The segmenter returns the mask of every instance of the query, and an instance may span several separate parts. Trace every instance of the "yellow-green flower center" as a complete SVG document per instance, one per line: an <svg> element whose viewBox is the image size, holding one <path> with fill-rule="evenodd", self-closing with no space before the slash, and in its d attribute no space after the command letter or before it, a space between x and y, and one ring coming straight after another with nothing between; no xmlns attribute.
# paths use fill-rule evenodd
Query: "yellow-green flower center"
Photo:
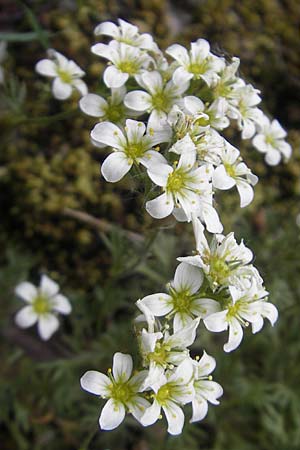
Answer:
<svg viewBox="0 0 300 450"><path fill-rule="evenodd" d="M227 163L224 163L224 166L227 173L230 177L235 178L236 174L235 166Z"/></svg>
<svg viewBox="0 0 300 450"><path fill-rule="evenodd" d="M168 353L170 352L170 348L168 345L164 344L162 345L158 342L155 347L154 351L148 354L147 357L149 361L153 361L160 365L166 366Z"/></svg>
<svg viewBox="0 0 300 450"><path fill-rule="evenodd" d="M166 190L169 193L179 193L186 185L187 180L188 182L188 177L186 171L182 170L184 169L178 168L180 169L175 169L173 172L168 175Z"/></svg>
<svg viewBox="0 0 300 450"><path fill-rule="evenodd" d="M235 302L237 303L232 304L228 307L227 318L235 317L240 309L241 303L240 301Z"/></svg>
<svg viewBox="0 0 300 450"><path fill-rule="evenodd" d="M272 147L276 147L276 142L273 136L271 135L266 135L265 140L266 144L268 144L272 146Z"/></svg>
<svg viewBox="0 0 300 450"><path fill-rule="evenodd" d="M167 112L171 109L172 104L172 100L170 96L166 95L167 94L163 91L159 91L152 96L152 105L153 109L160 111Z"/></svg>
<svg viewBox="0 0 300 450"><path fill-rule="evenodd" d="M206 60L199 62L194 62L189 64L188 69L189 72L195 74L193 75L199 76L203 74L207 71L208 67L208 64Z"/></svg>
<svg viewBox="0 0 300 450"><path fill-rule="evenodd" d="M137 74L139 70L139 66L138 62L134 61L126 60L128 61L121 61L117 66L117 67L121 72L126 73L130 75L135 75Z"/></svg>
<svg viewBox="0 0 300 450"><path fill-rule="evenodd" d="M223 281L227 279L231 272L230 266L229 265L225 260L221 258L217 255L215 255L211 257L210 262L210 270L209 275L213 282L218 284L222 284Z"/></svg>
<svg viewBox="0 0 300 450"><path fill-rule="evenodd" d="M134 394L134 392L131 385L130 386L128 382L119 382L119 383L114 381L111 385L110 388L110 394L111 398L124 404L126 404L131 398Z"/></svg>
<svg viewBox="0 0 300 450"><path fill-rule="evenodd" d="M73 79L71 74L68 72L62 69L57 69L57 73L61 80L62 81L67 84L71 84Z"/></svg>
<svg viewBox="0 0 300 450"><path fill-rule="evenodd" d="M156 399L163 407L170 398L171 391L171 387L169 383L165 384L166 385L161 386L156 395Z"/></svg>
<svg viewBox="0 0 300 450"><path fill-rule="evenodd" d="M105 112L105 119L114 123L120 122L123 117L124 119L125 113L124 108L122 104L118 104L120 105L108 105L108 106Z"/></svg>
<svg viewBox="0 0 300 450"><path fill-rule="evenodd" d="M172 298L172 300L173 310L176 312L190 314L191 305L194 298L194 296L190 294L189 290L186 290L178 292L172 289L171 288L170 294Z"/></svg>
<svg viewBox="0 0 300 450"><path fill-rule="evenodd" d="M128 142L127 146L124 149L124 151L126 155L129 160L134 161L138 158L144 156L146 150L145 146L142 142L138 142L134 143Z"/></svg>
<svg viewBox="0 0 300 450"><path fill-rule="evenodd" d="M33 300L32 305L34 311L39 315L49 313L51 309L49 302L49 298L46 296L40 293L39 293L37 297Z"/></svg>

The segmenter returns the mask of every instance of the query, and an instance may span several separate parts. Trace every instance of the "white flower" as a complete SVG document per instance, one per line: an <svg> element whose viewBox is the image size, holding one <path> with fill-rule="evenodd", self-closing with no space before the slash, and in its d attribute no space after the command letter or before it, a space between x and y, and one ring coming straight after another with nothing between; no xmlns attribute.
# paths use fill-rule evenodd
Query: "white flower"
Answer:
<svg viewBox="0 0 300 450"><path fill-rule="evenodd" d="M197 328L199 324L200 318L195 319L175 333L171 334L166 330L163 332L149 332L143 329L139 338L140 348L144 367L149 370L148 375L144 382L144 389L146 389L154 383L160 375L164 373L165 369L170 369L178 365L187 358L189 357L189 351L187 348L195 342Z"/></svg>
<svg viewBox="0 0 300 450"><path fill-rule="evenodd" d="M224 144L222 149L219 154L222 163L215 170L212 177L213 186L218 189L225 190L229 189L236 185L238 191L240 196L240 204L241 208L245 207L250 204L253 199L254 195L253 189L251 185L255 185L257 183L258 179L251 171L244 162L241 162L240 151L224 140Z"/></svg>
<svg viewBox="0 0 300 450"><path fill-rule="evenodd" d="M126 90L125 86L118 88L111 88L111 95L106 99L98 95L90 93L82 97L79 102L79 106L84 113L90 116L98 118L99 122L102 121L107 121L118 124L122 124L126 118L131 117L135 115L135 111L130 110L124 106L123 101L126 94Z"/></svg>
<svg viewBox="0 0 300 450"><path fill-rule="evenodd" d="M123 43L119 43L115 41L111 41L109 45L107 45L100 43L94 45L91 49L93 53L110 61L112 65L105 69L103 76L104 83L111 88L118 88L124 85L130 76L136 77L136 76L141 74L153 59L151 57L137 48Z"/></svg>
<svg viewBox="0 0 300 450"><path fill-rule="evenodd" d="M256 89L254 89L252 85L245 85L245 83L241 81L240 85L233 91L232 96L232 100L230 100L227 113L230 118L236 119L239 129L242 130L242 139L248 139L252 138L255 133L257 124L261 121L263 115L262 111L255 106L260 103L261 99L259 95L260 91Z"/></svg>
<svg viewBox="0 0 300 450"><path fill-rule="evenodd" d="M160 417L162 407L168 423L168 432L173 435L181 434L184 423L184 414L180 406L191 402L195 396L193 385L193 368L191 360L187 359L181 363L173 373L171 372L161 375L159 379L150 387L154 390L153 398L154 400L152 404L145 412L141 419L141 423L145 426L153 425Z"/></svg>
<svg viewBox="0 0 300 450"><path fill-rule="evenodd" d="M182 83L180 86L176 85L171 81L165 83L161 75L158 71L153 71L151 72L146 72L136 78L136 80L147 92L139 90L129 92L126 96L124 100L125 105L133 110L143 113L147 111L151 113L148 120L150 125L154 128L160 127L162 122L166 122L167 118L167 114L171 109L174 104L180 100L183 93L187 90L189 83Z"/></svg>
<svg viewBox="0 0 300 450"><path fill-rule="evenodd" d="M191 322L194 317L204 318L208 315L220 310L219 303L211 299L203 297L198 292L203 282L203 275L202 271L185 263L180 263L176 270L173 282L169 284L169 294L159 293L146 296L139 303L145 305L154 315L159 317L167 315L167 318L174 316L173 323L173 328L175 333Z"/></svg>
<svg viewBox="0 0 300 450"><path fill-rule="evenodd" d="M193 78L197 79L201 78L209 85L216 80L218 72L224 68L225 64L224 59L218 57L210 53L210 47L208 42L203 39L198 39L196 42L192 42L190 53L182 45L174 44L167 48L166 53L176 60L180 66L174 71L173 78L174 83L179 85L185 83Z"/></svg>
<svg viewBox="0 0 300 450"><path fill-rule="evenodd" d="M129 354L115 353L113 359L113 368L108 370L108 376L100 372L92 370L85 373L80 380L81 386L84 390L108 400L102 410L99 420L100 427L104 430L112 430L119 426L124 419L127 409L139 422L150 402L137 393L141 392L141 388L148 371L141 371L131 377L133 365L132 358Z"/></svg>
<svg viewBox="0 0 300 450"><path fill-rule="evenodd" d="M278 311L274 305L266 301L265 297L269 294L262 286L257 284L254 278L250 287L241 290L233 286L229 286L230 298L226 307L223 311L215 313L204 319L204 323L207 329L214 332L220 332L229 329L229 336L228 341L223 347L225 352L231 352L239 346L243 337L243 326L247 326L250 322L252 325L252 332L256 333L263 327L263 318L266 317L273 326L278 317Z"/></svg>
<svg viewBox="0 0 300 450"><path fill-rule="evenodd" d="M291 147L284 139L287 134L281 126L277 120L270 121L265 115L262 120L258 126L259 130L258 134L254 137L252 142L255 148L260 152L265 154L265 160L269 165L274 166L280 162L282 155L286 161L290 158L292 151Z"/></svg>
<svg viewBox="0 0 300 450"><path fill-rule="evenodd" d="M181 257L176 259L201 268L204 272L208 280L213 291L235 283L236 279L240 276L240 271L252 260L253 256L252 252L242 243L238 245L232 232L226 236L220 235L214 236L210 245L208 243L204 234L204 228L199 219L193 217L193 225L196 242L197 255L188 257Z"/></svg>
<svg viewBox="0 0 300 450"><path fill-rule="evenodd" d="M71 96L73 88L77 89L81 95L87 94L87 86L81 79L85 74L77 64L73 61L68 59L60 53L52 49L48 50L48 54L51 59L44 59L38 62L35 68L38 73L44 76L54 78L52 85L52 91L55 98L60 100L64 100Z"/></svg>
<svg viewBox="0 0 300 450"><path fill-rule="evenodd" d="M42 275L40 285L37 289L33 284L26 282L21 282L15 289L16 295L26 302L27 306L23 307L16 315L15 320L18 326L22 328L27 328L37 323L40 337L44 340L48 340L55 332L59 326L59 322L57 318L57 313L65 315L69 314L71 311L71 306L69 301L66 297L59 293L59 288L58 284L45 275Z"/></svg>
<svg viewBox="0 0 300 450"><path fill-rule="evenodd" d="M147 33L139 34L139 30L137 26L131 24L126 21L119 18L118 20L119 26L111 22L105 22L101 23L96 27L94 31L95 35L103 35L112 37L115 41L143 49L155 52L159 52L159 50L151 35Z"/></svg>
<svg viewBox="0 0 300 450"><path fill-rule="evenodd" d="M239 58L233 57L231 63L227 65L218 73L218 77L212 85L213 95L215 99L222 98L226 100L228 106L229 101L234 98L234 93L235 89L241 85L244 85L244 82L240 78L235 75L239 67L240 62Z"/></svg>
<svg viewBox="0 0 300 450"><path fill-rule="evenodd" d="M210 126L218 130L222 130L227 127L230 123L229 119L226 117L227 103L223 98L219 98L213 101L209 107L205 107L204 103L197 97L193 96L186 96L183 100L183 104L186 111L193 116L194 121L193 125L201 126L206 132L206 128Z"/></svg>
<svg viewBox="0 0 300 450"><path fill-rule="evenodd" d="M168 165L166 159L161 163L154 163L149 165L148 170L148 174L152 181L163 188L164 192L158 197L146 203L146 209L151 216L155 218L164 218L174 212L175 208L182 208L188 221L192 219L192 213L198 213L201 208L201 195L205 194L210 187L209 181L211 176L211 169L208 165L200 167L195 166L196 158L196 148L188 134L181 141L176 144L185 148L182 152L178 164L174 167ZM171 147L170 151L174 151Z"/></svg>
<svg viewBox="0 0 300 450"><path fill-rule="evenodd" d="M219 403L218 398L223 395L223 390L219 383L213 382L210 375L216 367L216 363L214 358L210 356L204 351L203 355L199 361L193 361L194 369L194 384L195 396L192 402L193 414L190 422L194 422L202 420L207 415L208 409L208 402L218 406Z"/></svg>
<svg viewBox="0 0 300 450"><path fill-rule="evenodd" d="M145 135L146 128L144 123L127 119L124 133L118 126L110 122L103 122L96 125L91 132L91 138L97 142L104 144L113 148L114 152L107 157L103 163L101 168L101 172L105 179L110 182L116 182L122 179L129 171L133 164L142 164L147 167L153 161L157 162L164 161L163 156L156 151L151 149L157 144L164 141L164 136L160 133L156 133L150 128Z"/></svg>

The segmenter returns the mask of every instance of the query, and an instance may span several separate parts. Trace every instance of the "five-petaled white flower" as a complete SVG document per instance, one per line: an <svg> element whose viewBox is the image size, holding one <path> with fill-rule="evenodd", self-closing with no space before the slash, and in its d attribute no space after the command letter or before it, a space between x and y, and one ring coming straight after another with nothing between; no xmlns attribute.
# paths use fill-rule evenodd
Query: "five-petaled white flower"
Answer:
<svg viewBox="0 0 300 450"><path fill-rule="evenodd" d="M52 49L48 49L48 54L51 59L43 59L36 64L36 71L43 76L54 78L52 85L52 91L55 98L61 100L65 100L71 96L73 88L77 89L81 95L86 95L88 90L86 84L81 79L86 73L73 61L68 59L60 53Z"/></svg>
<svg viewBox="0 0 300 450"><path fill-rule="evenodd" d="M196 160L196 148L189 135L186 135L181 141L174 144L184 147L184 151L181 154L178 164L172 167L164 160L159 163L154 162L148 165L148 175L154 183L163 188L164 192L158 197L146 203L146 209L152 217L161 219L173 213L175 208L182 208L188 221L191 220L193 211L196 215L201 208L201 196L206 192L209 187L209 182L211 175L212 168L208 165L200 167L195 166ZM171 147L170 151L174 151Z"/></svg>
<svg viewBox="0 0 300 450"><path fill-rule="evenodd" d="M112 123L108 122L103 122L96 125L91 132L91 138L97 142L104 144L113 148L114 152L107 157L103 163L101 168L101 172L105 179L110 182L116 182L122 179L129 171L134 164L142 164L147 167L150 163L164 161L164 157L157 151L151 149L157 144L163 142L165 138L162 133L153 133L151 127L145 134L146 128L143 122L127 119L124 133L119 127Z"/></svg>
<svg viewBox="0 0 300 450"><path fill-rule="evenodd" d="M249 264L253 257L252 252L242 243L238 245L232 232L226 236L215 234L209 246L204 233L204 228L199 219L193 217L193 225L196 242L196 246L197 254L193 256L183 257L177 258L178 260L201 268L210 284L211 289L214 291L227 287L231 284L235 284L237 279L241 276L245 276L244 268Z"/></svg>
<svg viewBox="0 0 300 450"><path fill-rule="evenodd" d="M125 417L126 411L130 412L139 422L147 407L151 404L144 398L138 394L140 391L148 371L141 371L132 376L133 363L131 355L119 353L114 353L112 370L108 369L108 376L100 372L92 370L85 373L80 380L81 386L84 390L108 400L102 410L99 420L100 427L104 430L112 430L119 426Z"/></svg>
<svg viewBox="0 0 300 450"><path fill-rule="evenodd" d="M263 325L263 318L266 317L273 326L278 317L278 312L275 306L267 301L265 297L269 294L267 291L253 279L250 287L246 287L243 289L239 289L234 286L229 286L230 295L226 307L223 311L215 313L204 319L204 324L209 331L220 332L229 329L229 336L228 341L223 347L225 352L230 352L236 349L242 341L243 335L243 327L251 323L253 333L259 332Z"/></svg>
<svg viewBox="0 0 300 450"><path fill-rule="evenodd" d="M185 83L193 78L197 79L201 78L209 85L217 79L217 73L225 67L225 62L223 58L220 58L214 55L210 51L210 44L204 39L199 39L195 42L192 42L190 52L188 52L186 48L177 44L172 45L166 49L166 53L176 60L179 66L174 72L173 77L174 83L179 85Z"/></svg>
<svg viewBox="0 0 300 450"><path fill-rule="evenodd" d="M146 296L139 302L149 308L153 315L158 317L165 316L169 318L174 316L173 323L173 328L175 333L191 322L194 317L198 317L203 318L211 314L220 310L219 303L216 301L208 298L202 297L198 292L203 282L203 273L199 268L182 263L176 268L174 279L169 285L169 294L159 293Z"/></svg>
<svg viewBox="0 0 300 450"><path fill-rule="evenodd" d="M16 295L26 302L27 306L23 307L16 315L15 320L18 326L22 328L27 328L33 325L37 322L39 335L44 340L48 340L55 332L59 326L59 322L57 317L57 313L65 315L69 314L71 311L71 306L69 301L66 297L59 293L59 287L57 283L52 280L46 275L42 275L40 285L38 288L29 282L21 282L15 289Z"/></svg>
<svg viewBox="0 0 300 450"><path fill-rule="evenodd" d="M137 48L123 43L119 43L115 41L112 41L107 45L100 43L94 45L91 49L93 53L110 61L112 65L105 69L103 76L104 83L111 88L118 88L124 85L131 76L135 77L141 74L149 65L152 59L147 53L143 52Z"/></svg>
<svg viewBox="0 0 300 450"><path fill-rule="evenodd" d="M242 139L251 139L255 133L257 124L259 124L262 119L263 115L262 111L255 106L261 102L261 99L259 95L260 91L254 88L251 84L246 85L241 79L239 85L232 93L232 98L228 106L227 115L231 118L237 120L238 127L242 131L241 135Z"/></svg>
<svg viewBox="0 0 300 450"><path fill-rule="evenodd" d="M280 162L282 155L286 161L290 158L292 151L291 147L284 139L287 134L281 126L277 120L270 121L265 115L262 121L258 125L259 133L254 137L252 142L255 148L260 152L265 154L265 160L269 165L274 166Z"/></svg>
<svg viewBox="0 0 300 450"><path fill-rule="evenodd" d="M167 122L167 115L175 103L180 100L183 93L187 90L189 83L181 83L181 85L175 85L172 80L165 83L161 74L157 71L150 72L146 72L141 75L136 77L136 79L140 86L144 88L147 92L139 90L135 90L128 93L125 97L124 102L127 107L138 112L143 113L147 111L151 113L148 122L154 128L161 127L163 122Z"/></svg>
<svg viewBox="0 0 300 450"><path fill-rule="evenodd" d="M187 359L178 366L174 372L167 372L159 377L151 386L154 392L152 396L154 401L141 418L141 422L144 426L148 426L156 422L160 418L161 410L162 408L164 412L168 423L168 432L173 435L181 434L184 423L184 414L180 406L190 403L193 399L195 394L193 384L193 366L190 360Z"/></svg>
<svg viewBox="0 0 300 450"><path fill-rule="evenodd" d="M208 402L218 406L219 403L218 398L223 395L223 390L219 383L213 381L210 375L214 370L216 366L216 363L214 358L210 356L204 351L200 360L193 360L194 372L194 387L195 395L192 404L193 413L190 422L194 422L202 420L207 415L208 409Z"/></svg>
<svg viewBox="0 0 300 450"><path fill-rule="evenodd" d="M253 186L257 183L258 179L251 171L241 159L239 150L237 149L224 139L224 143L223 148L220 150L219 155L222 163L214 170L212 177L213 186L218 189L222 190L226 190L236 186L240 197L240 204L241 208L245 207L250 204L254 197Z"/></svg>
<svg viewBox="0 0 300 450"><path fill-rule="evenodd" d="M119 26L118 26L112 22L102 22L96 27L94 31L95 35L103 35L112 37L115 41L143 49L159 53L160 51L157 46L157 44L153 41L153 37L147 33L139 34L139 30L137 26L133 25L122 19L118 19Z"/></svg>

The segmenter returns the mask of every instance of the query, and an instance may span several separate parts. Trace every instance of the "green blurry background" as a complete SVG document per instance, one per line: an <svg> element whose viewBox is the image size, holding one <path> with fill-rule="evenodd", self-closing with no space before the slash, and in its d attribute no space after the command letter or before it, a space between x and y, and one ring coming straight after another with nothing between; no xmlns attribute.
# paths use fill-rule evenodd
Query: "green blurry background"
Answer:
<svg viewBox="0 0 300 450"><path fill-rule="evenodd" d="M16 2L12 0L2 0L0 12L1 39L8 41L7 56L4 62L5 85L0 87L0 195L2 218L0 231L1 349L0 390L0 450L7 450L89 450L255 450L300 450L300 294L299 229L295 220L300 211L300 130L300 77L299 44L300 6L298 0L186 0L182 1L152 0L64 0ZM104 92L99 80L105 63L88 51L94 41L93 28L101 21L119 18L130 20L144 31L153 33L162 49L174 42L185 44L200 37L208 39L217 55L241 57L241 76L263 91L263 111L278 118L288 131L294 153L290 163L269 169L248 142L241 144L233 134L232 139L240 148L248 164L260 179L254 202L245 210L240 210L236 192L225 192L216 199L226 233L233 230L256 253L255 263L263 275L272 301L280 310L280 319L273 330L267 323L262 333L253 336L248 329L241 347L231 355L222 352L225 335L208 335L201 325L194 353L199 354L203 348L217 359L215 378L225 388L220 407L210 407L208 417L198 424L187 424L181 437L167 437L164 422L145 429L129 418L114 432L100 432L97 421L102 402L97 398L80 390L79 377L88 369L104 371L110 366L113 353L117 351L137 353L132 320L136 312L134 302L140 297L160 290L172 276L176 263L176 257L190 252L194 246L190 226L176 225L172 220L154 221L144 213L145 199L138 178L128 177L118 184L110 185L99 177L99 164L106 154L89 143L89 131L95 122L78 111L76 95L64 102L53 100L49 81L33 72L35 63L45 56L46 48L52 47L74 60L87 71L86 80L91 92ZM23 332L14 326L14 314L23 305L14 295L14 286L25 279L37 283L42 272L57 280L73 305L73 314L64 320L59 332L46 344L40 341L34 328Z"/></svg>

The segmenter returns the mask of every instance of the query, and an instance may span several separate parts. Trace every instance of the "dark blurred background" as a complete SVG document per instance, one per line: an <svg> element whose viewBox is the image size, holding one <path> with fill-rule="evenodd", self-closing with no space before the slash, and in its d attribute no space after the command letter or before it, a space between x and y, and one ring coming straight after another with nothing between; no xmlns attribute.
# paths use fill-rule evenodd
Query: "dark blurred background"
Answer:
<svg viewBox="0 0 300 450"><path fill-rule="evenodd" d="M300 337L299 230L300 158L300 57L300 5L298 0L193 0L177 1L155 0L97 0L27 1L1 0L0 5L0 39L7 42L6 58L0 63L4 69L5 82L0 88L0 197L2 216L0 231L1 347L0 392L0 450L48 450L57 449L104 450L300 450ZM200 37L208 39L214 52L227 58L238 56L241 60L240 74L262 92L262 108L269 116L277 118L288 132L288 139L294 150L290 163L273 168L267 166L249 143L233 139L251 168L260 178L254 201L246 210L240 210L236 192L224 192L216 199L226 233L232 231L255 252L255 263L263 275L271 300L280 310L280 319L273 330L268 323L260 334L253 336L249 329L240 348L230 355L222 353L224 335L211 336L201 327L194 351L199 354L203 348L217 359L215 378L225 388L220 407L210 407L208 417L198 424L186 425L182 436L174 438L166 435L164 422L145 430L129 418L116 430L108 433L99 431L97 422L102 402L80 390L79 377L88 369L104 371L109 367L114 351L137 353L132 322L136 309L134 303L140 297L161 290L173 274L177 256L190 252L194 245L190 227L174 223L172 219L153 221L144 211L144 200L138 178L128 177L113 186L100 178L99 165L106 153L90 145L89 132L95 121L80 113L76 95L63 103L53 99L48 80L37 75L33 69L37 61L45 57L47 48L52 47L74 60L86 71L85 79L91 92L104 93L100 75L106 64L88 51L95 40L93 29L100 21L115 20L119 17L138 25L142 32L151 32L162 49L175 42L186 45ZM14 324L14 314L23 304L14 296L14 287L25 279L37 283L43 271L56 279L73 304L73 314L63 321L59 332L48 343L41 343L35 329L20 331Z"/></svg>

